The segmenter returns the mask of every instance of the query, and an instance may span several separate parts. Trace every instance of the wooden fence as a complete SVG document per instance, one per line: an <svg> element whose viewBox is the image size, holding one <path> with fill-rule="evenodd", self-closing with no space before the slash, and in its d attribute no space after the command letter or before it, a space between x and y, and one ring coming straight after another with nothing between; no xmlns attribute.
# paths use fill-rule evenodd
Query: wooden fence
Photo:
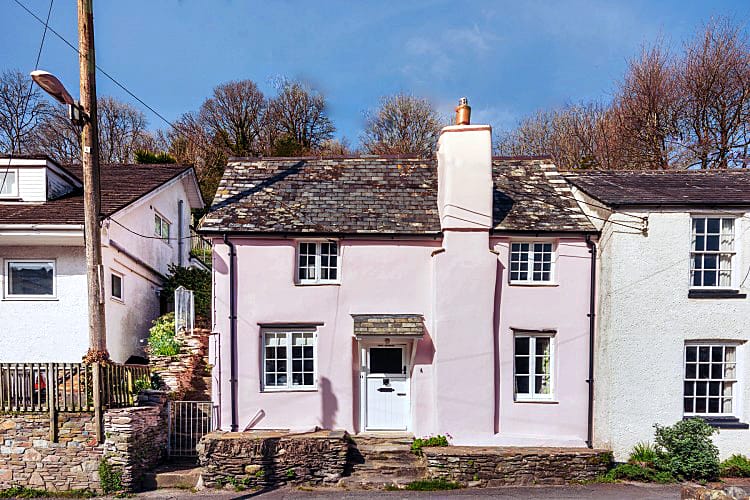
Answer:
<svg viewBox="0 0 750 500"><path fill-rule="evenodd" d="M0 363L0 412L45 412L49 411L82 412L94 410L93 384L93 374L95 369L100 369L101 405L102 409L132 406L137 395L137 381L144 379L149 380L150 374L148 366L140 365L122 365L112 364L92 365L80 363Z"/></svg>

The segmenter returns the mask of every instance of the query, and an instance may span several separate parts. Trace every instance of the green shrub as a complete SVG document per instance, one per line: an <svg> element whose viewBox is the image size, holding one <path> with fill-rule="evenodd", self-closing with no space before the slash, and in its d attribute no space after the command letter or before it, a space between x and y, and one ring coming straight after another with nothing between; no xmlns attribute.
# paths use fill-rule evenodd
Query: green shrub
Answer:
<svg viewBox="0 0 750 500"><path fill-rule="evenodd" d="M176 159L167 153L163 152L156 153L145 149L139 149L134 152L135 160L137 164L172 164L176 163Z"/></svg>
<svg viewBox="0 0 750 500"><path fill-rule="evenodd" d="M696 418L679 421L671 426L662 427L656 423L655 428L655 441L659 452L655 464L658 470L668 472L673 476L680 479L701 480L714 480L719 477L720 467L718 449L710 438L717 431L702 419Z"/></svg>
<svg viewBox="0 0 750 500"><path fill-rule="evenodd" d="M418 456L422 456L422 447L449 446L448 437L441 435L437 435L424 438L415 438L412 443L411 448L411 452Z"/></svg>
<svg viewBox="0 0 750 500"><path fill-rule="evenodd" d="M406 490L423 491L450 490L460 489L460 485L455 482L446 480L441 478L442 479L433 479L419 480L408 483L405 488Z"/></svg>
<svg viewBox="0 0 750 500"><path fill-rule="evenodd" d="M750 459L743 455L735 454L720 464L720 474L724 477L750 477Z"/></svg>
<svg viewBox="0 0 750 500"><path fill-rule="evenodd" d="M210 318L211 308L211 273L202 269L182 267L175 265L170 265L168 269L168 274L162 288L162 293L167 295L168 299L173 301L174 297L174 291L180 286L193 291L195 314L204 318Z"/></svg>
<svg viewBox="0 0 750 500"><path fill-rule="evenodd" d="M649 442L639 442L634 447L629 457L628 462L630 464L640 465L653 468L658 458L659 452L655 446Z"/></svg>
<svg viewBox="0 0 750 500"><path fill-rule="evenodd" d="M617 480L624 480L646 482L668 483L675 482L674 477L669 472L663 471L659 471L650 467L629 463L621 464L608 471L604 477L602 482L611 482Z"/></svg>
<svg viewBox="0 0 750 500"><path fill-rule="evenodd" d="M54 492L41 489L30 488L23 486L14 486L0 491L0 498L80 498L92 498L97 495L89 489L80 489Z"/></svg>
<svg viewBox="0 0 750 500"><path fill-rule="evenodd" d="M106 458L103 458L100 463L98 469L98 473L102 489L105 494L115 493L123 490L122 479L122 472L112 466Z"/></svg>
<svg viewBox="0 0 750 500"><path fill-rule="evenodd" d="M153 325L149 331L148 345L150 354L158 356L175 356L180 353L181 344L175 337L175 317L174 313L169 313L160 317L153 321Z"/></svg>

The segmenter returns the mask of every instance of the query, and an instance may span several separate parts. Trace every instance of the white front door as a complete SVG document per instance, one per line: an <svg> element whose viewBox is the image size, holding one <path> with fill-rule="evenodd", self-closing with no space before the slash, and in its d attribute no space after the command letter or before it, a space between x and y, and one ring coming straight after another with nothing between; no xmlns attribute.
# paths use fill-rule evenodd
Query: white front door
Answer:
<svg viewBox="0 0 750 500"><path fill-rule="evenodd" d="M366 430L406 430L408 425L409 407L409 387L406 348L402 346L373 346L366 348L366 372L365 376L366 408Z"/></svg>

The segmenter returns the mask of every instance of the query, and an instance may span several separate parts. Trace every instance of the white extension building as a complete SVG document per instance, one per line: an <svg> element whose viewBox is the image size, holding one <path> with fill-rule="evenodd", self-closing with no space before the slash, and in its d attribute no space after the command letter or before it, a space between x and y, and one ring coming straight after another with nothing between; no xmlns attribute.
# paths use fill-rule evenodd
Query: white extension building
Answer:
<svg viewBox="0 0 750 500"><path fill-rule="evenodd" d="M86 270L84 251L82 178L79 167L64 167L44 156L0 157L0 283L2 287L0 314L3 323L0 362L80 362L88 349ZM121 364L133 356L143 356L144 340L153 319L160 314L159 290L170 264L188 265L190 257L190 210L204 205L192 167L173 165L112 165L102 167L101 183L103 220L102 247L105 286L107 342L112 360Z"/></svg>
<svg viewBox="0 0 750 500"><path fill-rule="evenodd" d="M625 460L635 443L654 440L654 424L670 425L684 418L701 417L720 430L715 439L723 459L734 453L747 453L750 446L750 315L750 192L750 173L743 171L699 172L620 172L569 173L568 180L576 187L573 192L602 233L598 244L599 260L598 321L595 370L595 446L613 449L616 460Z"/></svg>

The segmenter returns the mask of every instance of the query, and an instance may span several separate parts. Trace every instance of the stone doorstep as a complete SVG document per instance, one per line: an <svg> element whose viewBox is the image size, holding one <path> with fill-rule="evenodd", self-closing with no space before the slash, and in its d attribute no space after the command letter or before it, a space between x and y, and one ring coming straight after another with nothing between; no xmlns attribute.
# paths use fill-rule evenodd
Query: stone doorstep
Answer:
<svg viewBox="0 0 750 500"><path fill-rule="evenodd" d="M194 488L198 485L202 475L203 469L194 465L174 466L176 465L169 465L159 467L153 471L143 475L141 481L141 485L143 489L159 489L170 488L189 489Z"/></svg>

